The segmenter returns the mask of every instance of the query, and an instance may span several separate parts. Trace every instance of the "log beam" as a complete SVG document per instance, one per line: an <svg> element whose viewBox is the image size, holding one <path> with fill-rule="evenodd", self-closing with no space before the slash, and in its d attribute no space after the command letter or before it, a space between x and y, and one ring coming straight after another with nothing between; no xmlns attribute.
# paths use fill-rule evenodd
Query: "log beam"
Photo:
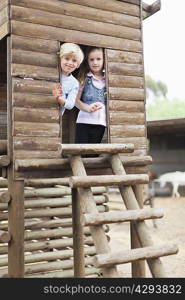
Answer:
<svg viewBox="0 0 185 300"><path fill-rule="evenodd" d="M48 272L40 273L36 274L26 275L25 278L73 278L74 276L74 271L73 269L69 269L67 270L58 271ZM93 267L86 267L85 270L85 276L89 276L89 274L91 278L94 277L98 277L99 273L100 275L101 270L98 269Z"/></svg>
<svg viewBox="0 0 185 300"><path fill-rule="evenodd" d="M11 236L9 232L0 230L0 242L4 243L8 243L11 239Z"/></svg>
<svg viewBox="0 0 185 300"><path fill-rule="evenodd" d="M50 169L54 170L69 169L70 167L69 160L65 158L54 159L49 159L16 159L15 162L15 169L16 171L33 170L41 170L41 169L45 170ZM121 156L122 161L125 167L126 166L144 166L152 163L152 158L149 156L130 156L132 157ZM110 164L107 159L106 157L96 157L94 158L82 158L84 164L86 168L95 168L108 167ZM40 179L26 180L25 185L31 184L29 185L33 187L35 182L35 186L41 182L45 181L48 183L53 180L55 182L58 180L57 184L68 185L67 180L68 179L62 178L64 179L43 179L43 181Z"/></svg>
<svg viewBox="0 0 185 300"><path fill-rule="evenodd" d="M167 244L160 246L147 247L134 249L130 250L130 252L126 251L121 251L109 254L104 254L96 255L94 258L94 265L97 267L110 267L115 265L116 264L122 264L144 259L158 258L158 257L170 255L175 254L178 252L178 248L176 244L165 245Z"/></svg>
<svg viewBox="0 0 185 300"><path fill-rule="evenodd" d="M0 167L5 167L9 165L10 163L10 158L6 155L1 155L0 158Z"/></svg>
<svg viewBox="0 0 185 300"><path fill-rule="evenodd" d="M158 0L153 3L151 4L150 5L144 2L142 2L143 15L143 19L145 19L154 14L161 9L161 0Z"/></svg>
<svg viewBox="0 0 185 300"><path fill-rule="evenodd" d="M149 178L147 174L136 174L138 175L132 174L128 174L130 175L114 175L86 176L87 177L81 176L72 176L69 180L69 184L71 188L93 187L96 186L107 186L118 185L122 184L125 185L142 184L147 183L149 182Z"/></svg>
<svg viewBox="0 0 185 300"><path fill-rule="evenodd" d="M3 191L1 192L0 190L0 203L7 203L11 200L11 196L9 192L7 191Z"/></svg>
<svg viewBox="0 0 185 300"><path fill-rule="evenodd" d="M121 153L130 153L134 151L134 145L132 144L60 144L59 147L59 151L62 153L60 154L69 155L67 154L72 155L91 154L99 154L106 153L110 154Z"/></svg>
<svg viewBox="0 0 185 300"><path fill-rule="evenodd" d="M113 211L104 213L90 214L84 214L82 218L82 222L84 226L88 226L104 224L133 221L139 221L149 219L158 218L162 218L164 215L163 210L159 209L139 209L141 210L137 210L119 211L121 212Z"/></svg>

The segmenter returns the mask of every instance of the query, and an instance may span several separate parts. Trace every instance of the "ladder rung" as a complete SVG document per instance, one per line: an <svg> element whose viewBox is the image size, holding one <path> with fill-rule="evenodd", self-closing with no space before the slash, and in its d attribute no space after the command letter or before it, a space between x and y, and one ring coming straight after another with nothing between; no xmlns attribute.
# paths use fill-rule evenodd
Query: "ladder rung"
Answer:
<svg viewBox="0 0 185 300"><path fill-rule="evenodd" d="M84 176L73 176L69 178L69 184L71 188L87 187L100 186L105 186L120 185L124 184L125 185L144 184L148 183L149 181L149 176L146 174L131 174L127 175L104 175Z"/></svg>
<svg viewBox="0 0 185 300"><path fill-rule="evenodd" d="M10 163L10 158L6 155L1 155L0 158L0 167L8 166Z"/></svg>
<svg viewBox="0 0 185 300"><path fill-rule="evenodd" d="M152 246L141 248L134 249L112 253L101 254L95 255L94 260L94 265L97 267L110 267L114 265L127 263L132 262L139 260L149 259L154 258L158 258L158 257L170 255L175 254L178 252L178 246L174 244L165 245L167 244L159 246Z"/></svg>
<svg viewBox="0 0 185 300"><path fill-rule="evenodd" d="M69 154L72 155L91 154L100 154L105 153L110 154L125 153L129 153L134 151L134 144L60 144L59 147L59 151L62 152L60 153L65 155Z"/></svg>
<svg viewBox="0 0 185 300"><path fill-rule="evenodd" d="M159 208L144 208L142 209L135 210L121 211L115 211L100 213L84 214L82 218L82 222L84 226L90 226L106 224L122 222L135 221L139 221L149 219L162 218L164 215L163 209Z"/></svg>

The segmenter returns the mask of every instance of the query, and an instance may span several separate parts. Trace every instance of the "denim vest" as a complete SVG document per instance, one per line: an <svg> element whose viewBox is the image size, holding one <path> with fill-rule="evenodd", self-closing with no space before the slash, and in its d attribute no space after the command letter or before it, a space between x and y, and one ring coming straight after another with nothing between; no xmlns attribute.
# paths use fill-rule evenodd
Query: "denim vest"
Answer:
<svg viewBox="0 0 185 300"><path fill-rule="evenodd" d="M97 102L102 102L104 105L106 102L106 98L105 91L106 91L105 87L101 89L97 88L93 85L92 79L93 78L88 76L85 82L85 85L83 90L82 97L81 98L83 102L90 105L91 104Z"/></svg>

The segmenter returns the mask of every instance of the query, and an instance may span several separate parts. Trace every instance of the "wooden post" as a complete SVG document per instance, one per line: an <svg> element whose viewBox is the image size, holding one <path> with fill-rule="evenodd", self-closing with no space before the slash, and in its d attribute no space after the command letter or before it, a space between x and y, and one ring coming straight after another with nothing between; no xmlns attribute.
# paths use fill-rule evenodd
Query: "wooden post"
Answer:
<svg viewBox="0 0 185 300"><path fill-rule="evenodd" d="M74 263L74 277L79 278L84 278L85 276L85 268L84 249L84 237L83 226L81 222L81 216L82 212L81 207L80 200L78 196L78 192L76 188L72 188L72 216L73 236L73 243Z"/></svg>
<svg viewBox="0 0 185 300"><path fill-rule="evenodd" d="M8 190L11 196L11 200L8 204L8 220L9 232L11 236L11 239L8 245L8 276L15 278L20 278L24 277L24 181L15 181L13 175L13 167L12 163L13 155L13 145L12 126L13 128L12 119L12 87L11 64L11 37L7 37L7 99L8 127L7 134L8 132L7 147L7 153L10 160L10 164L8 168Z"/></svg>
<svg viewBox="0 0 185 300"><path fill-rule="evenodd" d="M11 235L11 239L8 246L8 272L10 278L24 278L24 181L17 181L13 180L12 172L11 168L8 172L8 188L11 195L11 200L8 205L8 217L9 231Z"/></svg>
<svg viewBox="0 0 185 300"><path fill-rule="evenodd" d="M135 278L144 278L145 276L145 261L143 260L138 260L140 261L132 262L131 265L132 277ZM141 246L137 233L134 226L133 222L130 222L131 243L131 249L140 248ZM134 185L133 188L137 202L138 202L140 208L143 208L143 192L142 194L143 186L141 185Z"/></svg>

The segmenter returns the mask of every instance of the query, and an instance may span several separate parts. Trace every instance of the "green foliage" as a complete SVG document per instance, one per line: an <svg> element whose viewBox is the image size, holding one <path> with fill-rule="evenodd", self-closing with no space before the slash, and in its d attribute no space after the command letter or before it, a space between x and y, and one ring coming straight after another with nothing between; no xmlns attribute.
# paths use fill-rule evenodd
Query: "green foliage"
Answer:
<svg viewBox="0 0 185 300"><path fill-rule="evenodd" d="M153 78L148 75L147 74L145 78L146 86L146 95L148 99L149 95L149 91L150 91L154 94L153 95L157 97L158 96L162 96L166 97L166 95L168 91L166 84L159 80L160 81L155 81Z"/></svg>
<svg viewBox="0 0 185 300"><path fill-rule="evenodd" d="M156 98L154 102L148 106L146 108L146 114L147 120L161 119L178 118L184 118L185 116L185 101L177 99L169 100L165 98Z"/></svg>
<svg viewBox="0 0 185 300"><path fill-rule="evenodd" d="M146 114L147 120L161 119L178 118L185 118L185 101L178 99L169 100L166 97L168 90L166 84L159 80L157 81L148 75L145 77L146 89L146 99L147 97L146 104Z"/></svg>

